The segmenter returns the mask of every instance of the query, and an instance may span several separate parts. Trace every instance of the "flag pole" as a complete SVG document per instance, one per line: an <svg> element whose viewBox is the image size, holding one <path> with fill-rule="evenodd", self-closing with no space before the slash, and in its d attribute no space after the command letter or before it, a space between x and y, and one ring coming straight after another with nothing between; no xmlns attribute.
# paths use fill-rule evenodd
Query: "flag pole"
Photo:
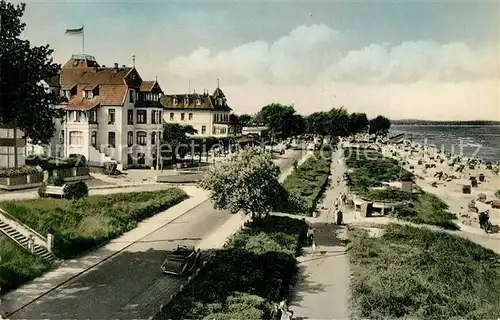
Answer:
<svg viewBox="0 0 500 320"><path fill-rule="evenodd" d="M83 28L82 33L82 54L85 54L85 41L84 32L85 28L84 30L84 26L82 23L82 30Z"/></svg>

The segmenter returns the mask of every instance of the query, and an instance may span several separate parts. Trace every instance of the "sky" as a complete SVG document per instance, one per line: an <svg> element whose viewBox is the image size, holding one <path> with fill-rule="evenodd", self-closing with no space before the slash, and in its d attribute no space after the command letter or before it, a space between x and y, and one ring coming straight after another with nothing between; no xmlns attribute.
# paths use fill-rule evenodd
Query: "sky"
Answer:
<svg viewBox="0 0 500 320"><path fill-rule="evenodd" d="M34 45L50 44L55 62L63 64L74 54L82 53L82 37L64 35L65 29L85 26L85 53L93 55L101 65L132 65L132 55L136 56L136 66L143 80L158 80L165 94L207 90L214 91L218 79L230 105L237 114L257 112L263 106L270 103L293 104L297 112L305 115L342 106L351 112L365 112L370 118L380 114L394 119L460 120L499 120L499 72L499 27L500 13L498 1L349 1L198 1L58 1L28 1L24 19L27 25L24 34Z"/></svg>

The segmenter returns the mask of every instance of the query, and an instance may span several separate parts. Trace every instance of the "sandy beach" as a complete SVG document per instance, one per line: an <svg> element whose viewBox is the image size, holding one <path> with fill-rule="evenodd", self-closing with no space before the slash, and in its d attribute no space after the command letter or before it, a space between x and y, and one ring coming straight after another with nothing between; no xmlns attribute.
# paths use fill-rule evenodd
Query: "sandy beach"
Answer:
<svg viewBox="0 0 500 320"><path fill-rule="evenodd" d="M417 144L411 144L408 140L398 145L390 144L382 147L382 153L386 156L405 162L404 168L416 175L415 183L426 192L433 193L448 204L450 212L456 214L461 231L484 236L494 240L497 246L500 235L497 229L500 224L500 209L493 209L489 201L500 199L495 196L495 192L500 189L500 180L498 174L493 171L499 166L493 163L490 167L479 159L467 159L445 154L436 148ZM472 199L479 213L489 209L490 215L490 221L494 227L494 232L487 234L479 227L478 214L469 208ZM464 194L462 190L464 185L471 187L471 194ZM476 188L471 186L471 177L475 177L478 183ZM484 181L479 181L480 174L484 175ZM470 163L476 163L470 167ZM439 177L442 173L441 180Z"/></svg>

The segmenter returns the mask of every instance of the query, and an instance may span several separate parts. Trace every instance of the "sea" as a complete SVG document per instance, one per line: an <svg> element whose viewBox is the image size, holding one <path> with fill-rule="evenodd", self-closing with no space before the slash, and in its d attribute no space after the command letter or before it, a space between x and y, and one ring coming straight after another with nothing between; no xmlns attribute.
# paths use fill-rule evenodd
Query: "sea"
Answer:
<svg viewBox="0 0 500 320"><path fill-rule="evenodd" d="M405 133L406 139L410 139L414 142L422 144L433 145L444 151L464 157L475 157L494 162L500 161L500 125L432 125L392 125L390 131L390 136L394 136L398 134Z"/></svg>

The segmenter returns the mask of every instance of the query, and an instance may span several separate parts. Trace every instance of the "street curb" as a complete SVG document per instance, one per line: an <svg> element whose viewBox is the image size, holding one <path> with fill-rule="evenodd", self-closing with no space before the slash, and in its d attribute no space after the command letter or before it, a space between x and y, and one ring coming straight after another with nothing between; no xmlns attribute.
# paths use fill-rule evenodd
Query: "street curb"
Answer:
<svg viewBox="0 0 500 320"><path fill-rule="evenodd" d="M190 208L173 219L155 229L146 235L143 236L119 250L95 264L86 268L72 276L66 280L51 288L45 292L17 309L6 314L7 318L11 316L45 296L50 293L74 279L94 268L109 260L115 256L121 253L128 248L133 245L165 226L174 222L192 210L200 206L210 198L204 196L202 201L198 203L194 206Z"/></svg>

